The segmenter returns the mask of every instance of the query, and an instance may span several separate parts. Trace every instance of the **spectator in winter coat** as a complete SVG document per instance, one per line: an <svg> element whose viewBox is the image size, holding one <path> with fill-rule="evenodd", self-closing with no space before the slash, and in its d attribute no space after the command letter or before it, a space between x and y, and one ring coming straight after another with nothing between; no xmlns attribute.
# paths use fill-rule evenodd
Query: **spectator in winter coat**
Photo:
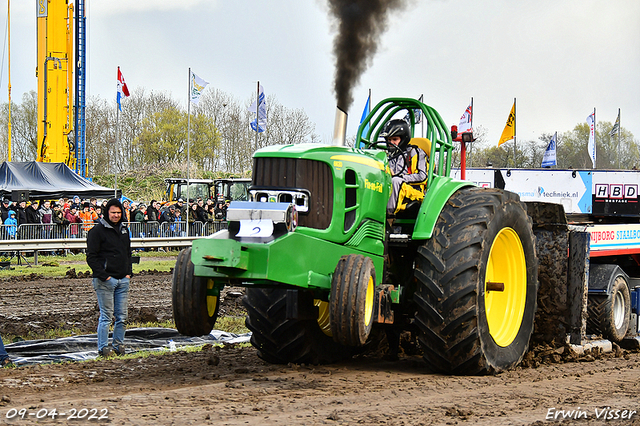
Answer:
<svg viewBox="0 0 640 426"><path fill-rule="evenodd" d="M83 224L82 228L84 235L94 226L95 222L98 218L97 213L90 208L90 203L86 202L83 206L83 211L77 214L80 219L81 219Z"/></svg>
<svg viewBox="0 0 640 426"><path fill-rule="evenodd" d="M175 217L175 206L171 205L161 213L160 218L160 223L169 222L173 222Z"/></svg>
<svg viewBox="0 0 640 426"><path fill-rule="evenodd" d="M155 200L151 200L151 201L148 208L147 209L147 220L150 222L158 222L159 220L159 216L160 214L158 208L158 202Z"/></svg>
<svg viewBox="0 0 640 426"><path fill-rule="evenodd" d="M226 208L225 204L221 201L219 201L216 205L214 209L215 220L223 221L226 220Z"/></svg>
<svg viewBox="0 0 640 426"><path fill-rule="evenodd" d="M8 218L2 223L5 225L4 227L9 238L15 238L18 222L17 224L16 214L13 210L9 210L8 213Z"/></svg>
<svg viewBox="0 0 640 426"><path fill-rule="evenodd" d="M2 222L3 224L9 216L8 212L12 209L10 205L10 201L7 199L3 199L1 204L0 207L0 215Z"/></svg>
<svg viewBox="0 0 640 426"><path fill-rule="evenodd" d="M38 212L40 217L40 223L45 224L52 224L53 222L53 212L51 208L51 204L50 201L44 201Z"/></svg>
<svg viewBox="0 0 640 426"><path fill-rule="evenodd" d="M186 220L188 208L183 199L181 197L176 203L176 210L180 210L181 217L184 218L181 220Z"/></svg>
<svg viewBox="0 0 640 426"><path fill-rule="evenodd" d="M138 213L139 207L137 203L133 202L130 205L130 221L133 222L137 222L136 220L136 216Z"/></svg>
<svg viewBox="0 0 640 426"><path fill-rule="evenodd" d="M147 218L146 211L147 213L147 209L144 204L140 204L136 210L135 211L134 217L134 221L142 223L146 222Z"/></svg>
<svg viewBox="0 0 640 426"><path fill-rule="evenodd" d="M208 213L204 207L204 202L202 199L198 199L197 204L197 213L198 217L196 220L201 222L204 223L208 222L209 216L208 218Z"/></svg>
<svg viewBox="0 0 640 426"><path fill-rule="evenodd" d="M189 233L190 236L196 236L200 234L202 228L202 224L199 218L198 209L198 205L194 202L188 212L188 218L187 218Z"/></svg>
<svg viewBox="0 0 640 426"><path fill-rule="evenodd" d="M40 216L38 210L38 208L39 204L37 200L34 200L26 209L26 223L29 224L39 224L40 222Z"/></svg>
<svg viewBox="0 0 640 426"><path fill-rule="evenodd" d="M16 211L17 217L18 225L21 225L27 223L26 208L26 203L25 201L21 201L15 211Z"/></svg>
<svg viewBox="0 0 640 426"><path fill-rule="evenodd" d="M64 212L62 208L62 205L58 204L53 204L52 208L53 212L53 222L57 225L65 225L69 223L69 222L64 216Z"/></svg>
<svg viewBox="0 0 640 426"><path fill-rule="evenodd" d="M121 355L125 354L124 342L130 280L132 273L131 250L129 231L122 219L123 207L117 199L112 199L107 204L105 215L95 227L89 231L87 238L87 262L93 273L93 286L96 292L100 314L97 330L98 354L104 357L110 356L113 350L108 346L109 330L113 318L115 318L113 333L112 347L116 354Z"/></svg>
<svg viewBox="0 0 640 426"><path fill-rule="evenodd" d="M79 236L80 232L82 220L77 214L75 207L72 205L68 211L66 211L64 217L69 223L70 230L70 234L72 238L76 238Z"/></svg>
<svg viewBox="0 0 640 426"><path fill-rule="evenodd" d="M123 218L123 222L130 222L131 220L130 201L128 200L126 200L122 202L122 204L124 213Z"/></svg>
<svg viewBox="0 0 640 426"><path fill-rule="evenodd" d="M38 212L40 219L40 223L44 224L43 225L42 230L42 238L46 239L51 237L51 234L53 222L53 212L50 206L51 206L50 201L44 201L41 206Z"/></svg>
<svg viewBox="0 0 640 426"><path fill-rule="evenodd" d="M73 201L71 204L71 206L75 206L75 208L77 211L81 209L82 208L81 201L80 197L76 195L76 196L73 197Z"/></svg>

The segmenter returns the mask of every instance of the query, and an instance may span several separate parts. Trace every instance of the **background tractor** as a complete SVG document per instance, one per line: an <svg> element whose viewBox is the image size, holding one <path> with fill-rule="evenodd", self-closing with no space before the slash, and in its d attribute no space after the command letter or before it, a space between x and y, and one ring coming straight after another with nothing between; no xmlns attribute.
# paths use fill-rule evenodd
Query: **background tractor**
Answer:
<svg viewBox="0 0 640 426"><path fill-rule="evenodd" d="M187 335L209 334L217 317L220 291L225 285L246 286L247 327L252 331L251 341L261 358L272 363L332 363L364 349L370 340L374 329L391 331L390 336L407 329L416 334L429 368L443 373L472 374L509 369L517 364L526 352L533 329L536 306L538 266L534 234L527 210L516 194L499 189L483 188L450 177L453 145L446 125L436 110L414 99L392 98L381 101L364 120L356 136L355 148L344 146L344 124L337 124L334 146L307 144L268 147L255 152L250 201L232 202L227 212L228 228L208 238L198 239L178 256L173 281L173 312L178 332ZM425 135L409 142L426 150L429 158L428 178L424 201L389 219L385 213L391 182L387 161L386 142L378 140L382 128L390 119L406 115L415 136L418 118Z"/></svg>

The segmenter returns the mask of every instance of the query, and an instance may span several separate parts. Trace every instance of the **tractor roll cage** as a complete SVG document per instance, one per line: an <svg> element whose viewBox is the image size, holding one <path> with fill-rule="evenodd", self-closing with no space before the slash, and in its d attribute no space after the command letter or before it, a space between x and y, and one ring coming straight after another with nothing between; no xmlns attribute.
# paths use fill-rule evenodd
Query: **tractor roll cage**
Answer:
<svg viewBox="0 0 640 426"><path fill-rule="evenodd" d="M444 121L436 110L418 100L410 98L388 98L379 102L363 120L358 129L355 146L359 147L363 143L366 149L372 149L377 147L379 136L385 124L393 118L399 111L407 110L410 121L411 134L414 135L416 120L416 111L420 111L423 118L427 123L425 137L432 141L429 157L429 165L427 187L431 185L434 175L449 176L451 171L452 155L453 146L451 136Z"/></svg>

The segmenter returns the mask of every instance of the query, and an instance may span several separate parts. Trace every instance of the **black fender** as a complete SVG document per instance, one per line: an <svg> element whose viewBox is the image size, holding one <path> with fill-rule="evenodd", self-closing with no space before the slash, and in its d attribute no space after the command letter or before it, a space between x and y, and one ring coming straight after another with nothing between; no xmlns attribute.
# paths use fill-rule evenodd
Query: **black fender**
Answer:
<svg viewBox="0 0 640 426"><path fill-rule="evenodd" d="M618 265L612 264L590 264L589 271L589 275L588 292L591 294L611 294L612 287L615 281L616 277L622 275L628 286L629 284L629 277Z"/></svg>

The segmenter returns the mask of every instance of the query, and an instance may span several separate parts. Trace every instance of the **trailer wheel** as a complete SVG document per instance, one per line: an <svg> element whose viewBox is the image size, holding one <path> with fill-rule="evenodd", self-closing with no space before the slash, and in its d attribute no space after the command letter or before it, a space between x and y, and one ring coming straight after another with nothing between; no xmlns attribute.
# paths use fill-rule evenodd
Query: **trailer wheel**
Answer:
<svg viewBox="0 0 640 426"><path fill-rule="evenodd" d="M316 364L332 363L350 357L354 352L335 342L331 336L329 321L328 303L316 300L306 306L299 307L303 315L314 310L315 319L288 319L286 312L286 289L264 288L247 288L243 302L247 310L247 317L245 323L248 329L252 331L251 343L258 351L258 356L267 362L277 364L297 363Z"/></svg>
<svg viewBox="0 0 640 426"><path fill-rule="evenodd" d="M344 345L358 347L365 345L370 334L373 324L373 314L375 286L375 269L371 258L360 255L353 255L342 256L337 265L332 279L330 304L330 317L331 331L335 341Z"/></svg>
<svg viewBox="0 0 640 426"><path fill-rule="evenodd" d="M179 252L173 275L172 296L173 315L177 330L180 334L188 336L202 336L210 333L214 326L218 315L219 307L219 299L217 295L211 294L214 286L213 280L203 277L194 277L194 266L191 260L191 246Z"/></svg>
<svg viewBox="0 0 640 426"><path fill-rule="evenodd" d="M421 333L419 337L425 360L433 370L450 374L481 374L509 369L518 364L526 352L533 329L537 298L537 259L532 226L525 209L516 194L496 189L476 188L464 188L455 193L448 201L438 218L432 238L419 247L416 259L415 277L418 284L414 298L417 306L416 321Z"/></svg>
<svg viewBox="0 0 640 426"><path fill-rule="evenodd" d="M620 342L625 336L629 327L631 307L630 306L630 295L626 279L622 274L616 276L612 286L610 294L606 296L594 295L589 295L587 307L588 311L588 318L587 325L590 333L600 333L605 338L613 342Z"/></svg>

